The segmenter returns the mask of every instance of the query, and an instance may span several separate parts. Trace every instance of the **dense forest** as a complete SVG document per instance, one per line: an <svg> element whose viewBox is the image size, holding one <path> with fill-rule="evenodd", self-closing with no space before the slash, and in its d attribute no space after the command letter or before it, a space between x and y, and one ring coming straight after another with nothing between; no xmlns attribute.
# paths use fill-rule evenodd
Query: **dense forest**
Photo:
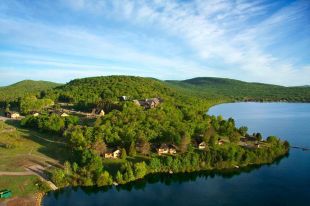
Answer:
<svg viewBox="0 0 310 206"><path fill-rule="evenodd" d="M19 98L22 98L28 95L38 96L39 97L41 93L44 93L44 91L54 88L60 85L60 84L55 83L46 81L42 81L24 80L8 86L0 87L0 108L6 106L6 104L10 104L12 106L16 106Z"/></svg>
<svg viewBox="0 0 310 206"><path fill-rule="evenodd" d="M166 81L168 84L176 89L182 89L186 92L190 93L207 98L214 98L229 99L229 101L276 101L299 102L310 102L310 88L305 86L295 87L287 87L275 85L258 83L252 83L236 80L224 78L202 77L180 81Z"/></svg>
<svg viewBox="0 0 310 206"><path fill-rule="evenodd" d="M207 101L197 96L182 91L178 89L172 88L164 82L156 79L128 76L110 76L106 77L95 77L80 79L76 79L64 85L60 86L48 91L43 97L55 100L55 101L72 103L75 105L75 109L89 111L93 108L99 105L106 107L108 111L118 106L122 106L128 102L119 102L119 98L122 96L126 96L127 100L144 99L158 97L162 98L164 101L177 107L181 107L185 105L189 107L194 106L201 111L206 111L206 108L220 101L219 99Z"/></svg>
<svg viewBox="0 0 310 206"><path fill-rule="evenodd" d="M210 116L205 113L212 104L219 102L227 101L228 97L218 98L203 97L186 91L182 88L171 87L168 83L154 79L128 76L109 76L77 79L66 84L47 91L40 95L40 100L51 101L57 104L50 106L52 110L42 111L39 116L29 115L21 121L21 125L48 133L62 135L62 141L66 143L74 158L70 159L64 164L64 168L56 169L51 174L52 179L58 186L75 185L109 185L113 183L123 184L141 178L150 173L165 172L188 172L202 170L228 168L271 162L287 153L290 145L273 136L264 139L260 134L248 134L245 126L237 128L232 117L226 120L221 117ZM62 110L60 102L72 106L66 111L73 112L68 116L62 116L56 110ZM94 109L104 110L104 115L89 119L89 112ZM146 107L142 104L136 104L133 100L148 102L144 99L148 99L155 104L151 107ZM107 158L106 153L119 150L121 155L113 159ZM160 155L159 150L167 147L171 151ZM35 101L39 99L23 97L20 101ZM86 111L86 115L76 115L77 110ZM204 144L203 149L197 149L200 143ZM27 108L28 112L32 108Z"/></svg>

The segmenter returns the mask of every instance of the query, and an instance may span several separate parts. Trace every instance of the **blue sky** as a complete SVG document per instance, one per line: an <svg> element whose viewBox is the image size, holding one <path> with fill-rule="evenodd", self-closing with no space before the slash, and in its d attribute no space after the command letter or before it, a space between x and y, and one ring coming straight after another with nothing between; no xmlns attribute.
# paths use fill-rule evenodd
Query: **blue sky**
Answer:
<svg viewBox="0 0 310 206"><path fill-rule="evenodd" d="M185 79L194 77L209 76L232 78L241 80L288 85L310 85L310 0L255 0L185 0L181 1L157 0L134 1L118 0L18 0L1 0L0 5L0 85L7 85L24 79L45 80L60 82L66 82L75 78L120 74L155 77L161 79Z"/></svg>

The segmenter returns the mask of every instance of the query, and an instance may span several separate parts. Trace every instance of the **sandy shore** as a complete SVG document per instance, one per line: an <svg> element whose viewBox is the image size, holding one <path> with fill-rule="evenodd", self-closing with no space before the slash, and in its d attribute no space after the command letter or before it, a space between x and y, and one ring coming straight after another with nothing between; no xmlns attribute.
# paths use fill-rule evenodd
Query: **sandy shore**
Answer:
<svg viewBox="0 0 310 206"><path fill-rule="evenodd" d="M9 199L1 200L0 202L0 206L41 206L41 202L44 195L44 193L38 193L32 196L24 197L14 197Z"/></svg>

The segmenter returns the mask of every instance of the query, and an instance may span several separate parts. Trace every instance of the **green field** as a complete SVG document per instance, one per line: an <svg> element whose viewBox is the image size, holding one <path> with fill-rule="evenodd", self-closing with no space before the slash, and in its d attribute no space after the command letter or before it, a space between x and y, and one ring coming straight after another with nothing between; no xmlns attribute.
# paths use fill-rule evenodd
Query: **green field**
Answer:
<svg viewBox="0 0 310 206"><path fill-rule="evenodd" d="M25 166L36 164L47 165L45 164L57 165L70 157L66 149L65 145L57 143L51 141L59 141L59 138L55 137L49 137L46 135L30 130L17 128L1 121L0 124L0 157L1 155L0 164L0 171L13 171L11 172L24 171Z"/></svg>
<svg viewBox="0 0 310 206"><path fill-rule="evenodd" d="M17 196L22 197L29 195L35 194L35 193L43 191L46 191L48 187L42 182L40 181L38 177L33 175L34 176L0 176L0 190L3 189L8 189L12 191L13 197Z"/></svg>

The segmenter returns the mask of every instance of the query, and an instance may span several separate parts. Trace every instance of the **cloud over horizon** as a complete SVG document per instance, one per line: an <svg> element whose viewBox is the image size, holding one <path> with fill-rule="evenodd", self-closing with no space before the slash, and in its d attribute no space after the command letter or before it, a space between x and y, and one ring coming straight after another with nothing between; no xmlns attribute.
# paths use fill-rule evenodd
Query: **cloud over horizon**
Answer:
<svg viewBox="0 0 310 206"><path fill-rule="evenodd" d="M269 1L265 0L252 1L248 0L213 0L209 1L199 0L166 1L162 0L144 1L126 1L118 0L112 1L84 0L30 1L9 0L0 2L0 85L5 85L24 79L39 79L60 82L66 82L72 79L90 76L120 74L147 76L163 79L183 79L201 76L209 76L233 78L242 80L287 85L310 85L310 2L306 0Z"/></svg>

